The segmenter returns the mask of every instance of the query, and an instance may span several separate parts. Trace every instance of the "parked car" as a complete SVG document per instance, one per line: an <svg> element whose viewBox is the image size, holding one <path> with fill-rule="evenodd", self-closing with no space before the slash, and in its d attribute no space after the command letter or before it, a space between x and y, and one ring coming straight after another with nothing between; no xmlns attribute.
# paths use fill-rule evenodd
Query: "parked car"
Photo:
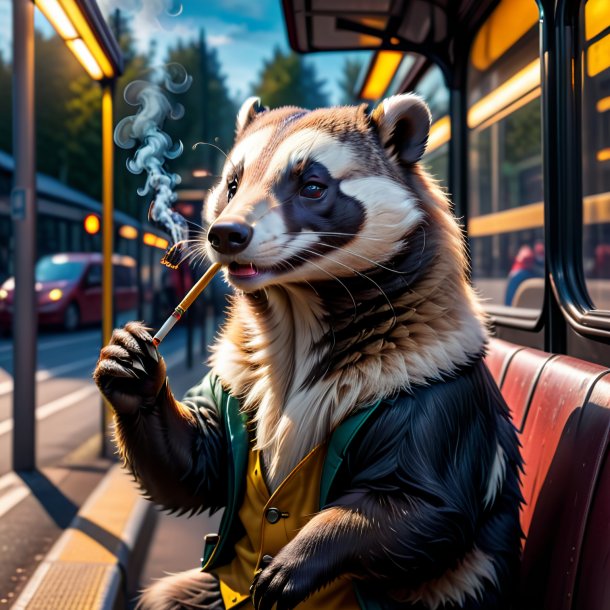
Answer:
<svg viewBox="0 0 610 610"><path fill-rule="evenodd" d="M102 256L98 253L61 253L43 257L37 262L35 271L38 314L38 321L41 326L58 325L69 331L75 330L82 325L101 322L102 313ZM114 301L116 313L136 308L138 295L136 268L136 260L127 256L113 255ZM10 277L0 286L0 329L5 333L11 329L13 320L14 278Z"/></svg>

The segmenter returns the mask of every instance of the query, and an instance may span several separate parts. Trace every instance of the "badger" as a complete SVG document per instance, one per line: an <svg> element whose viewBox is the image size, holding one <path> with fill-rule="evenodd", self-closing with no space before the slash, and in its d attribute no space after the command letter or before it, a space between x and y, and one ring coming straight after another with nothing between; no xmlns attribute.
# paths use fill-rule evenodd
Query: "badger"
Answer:
<svg viewBox="0 0 610 610"><path fill-rule="evenodd" d="M291 106L268 111L253 97L238 112L235 144L205 205L206 234L200 245L210 261L220 263L234 294L211 355L209 374L179 402L170 391L164 363L143 324L135 321L115 331L109 345L103 348L93 378L115 410L116 438L121 457L150 498L168 511L224 510L219 533L207 536L201 567L160 580L142 595L139 607L153 610L186 608L327 609L380 608L494 610L509 608L517 574L522 535L519 524L521 459L517 437L504 401L483 361L489 334L485 315L469 280L463 236L445 193L421 167L432 116L420 97L408 93L387 98L368 114L366 106L307 110Z"/></svg>

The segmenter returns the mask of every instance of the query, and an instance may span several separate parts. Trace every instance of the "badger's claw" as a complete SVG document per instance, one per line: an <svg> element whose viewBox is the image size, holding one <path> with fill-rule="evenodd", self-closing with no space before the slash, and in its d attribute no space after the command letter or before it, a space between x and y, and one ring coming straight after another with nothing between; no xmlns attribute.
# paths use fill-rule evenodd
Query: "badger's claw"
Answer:
<svg viewBox="0 0 610 610"><path fill-rule="evenodd" d="M118 413L128 413L154 404L165 379L165 365L152 342L152 338L145 326L138 322L130 322L122 329L116 329L113 333L110 343L102 349L93 377L97 385Z"/></svg>

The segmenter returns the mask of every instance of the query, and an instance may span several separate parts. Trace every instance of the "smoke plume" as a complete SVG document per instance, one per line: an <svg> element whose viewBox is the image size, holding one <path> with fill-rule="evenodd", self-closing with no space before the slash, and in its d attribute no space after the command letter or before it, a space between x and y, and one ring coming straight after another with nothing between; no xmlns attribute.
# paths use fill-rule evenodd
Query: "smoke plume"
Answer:
<svg viewBox="0 0 610 610"><path fill-rule="evenodd" d="M136 114L122 119L117 125L114 132L114 142L123 149L131 149L138 146L133 156L127 162L127 169L136 175L145 171L147 175L145 185L138 189L138 195L145 196L154 191L154 198L149 211L149 218L170 234L174 245L188 238L188 227L184 218L171 208L177 197L174 188L181 181L180 176L167 170L165 166L165 161L177 158L184 151L181 141L174 143L169 135L162 130L167 119L178 120L184 115L184 107L180 104L171 102L163 89L173 94L185 93L191 85L193 79L180 64L173 63L165 66L160 83L141 80L133 81L124 89L124 98L128 104L138 108Z"/></svg>

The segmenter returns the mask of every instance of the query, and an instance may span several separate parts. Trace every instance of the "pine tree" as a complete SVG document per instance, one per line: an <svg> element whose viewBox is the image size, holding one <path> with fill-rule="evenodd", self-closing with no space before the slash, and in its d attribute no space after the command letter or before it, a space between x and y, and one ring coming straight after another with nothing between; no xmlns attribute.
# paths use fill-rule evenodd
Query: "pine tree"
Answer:
<svg viewBox="0 0 610 610"><path fill-rule="evenodd" d="M301 56L293 52L285 53L277 46L272 58L265 63L259 75L259 82L254 86L253 93L261 98L263 104L272 108L288 105L292 105L312 109L327 106L329 102L328 95L324 90L325 82L318 79L315 66L306 62Z"/></svg>
<svg viewBox="0 0 610 610"><path fill-rule="evenodd" d="M347 57L343 66L343 73L338 83L340 89L342 93L340 103L347 105L357 104L362 101L358 95L357 87L359 82L364 63L361 59Z"/></svg>

